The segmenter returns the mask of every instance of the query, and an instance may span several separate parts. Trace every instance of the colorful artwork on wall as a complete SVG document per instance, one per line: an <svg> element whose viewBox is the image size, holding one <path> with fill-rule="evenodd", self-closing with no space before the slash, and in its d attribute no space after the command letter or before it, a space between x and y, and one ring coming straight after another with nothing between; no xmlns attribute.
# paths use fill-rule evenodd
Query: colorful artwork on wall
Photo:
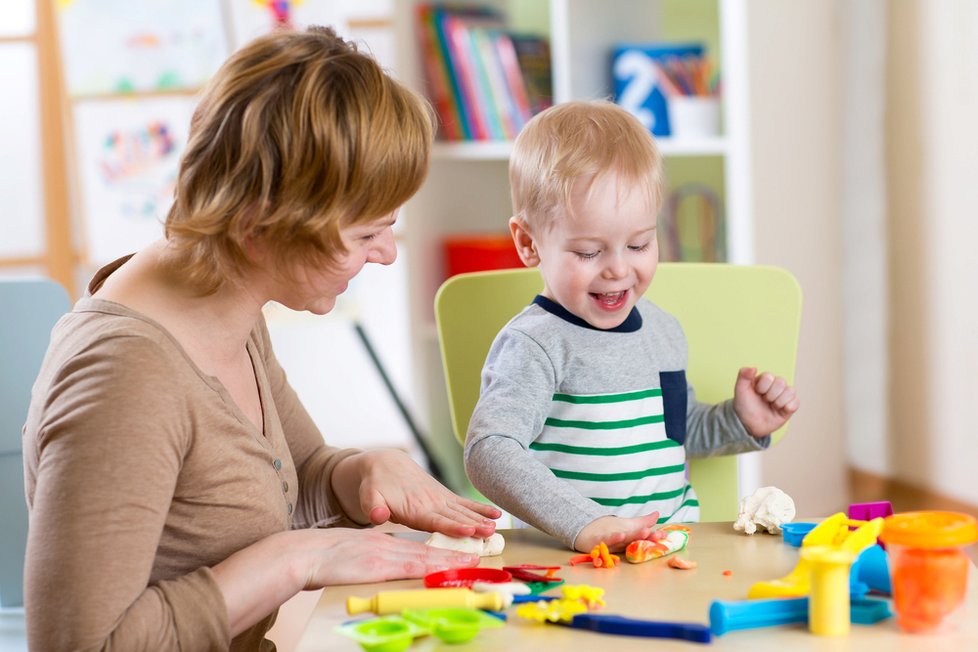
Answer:
<svg viewBox="0 0 978 652"><path fill-rule="evenodd" d="M75 136L85 218L85 233L89 260L97 265L145 246L162 235L162 222L172 202L173 188L195 101L190 97L160 97L135 100L80 101L75 107Z"/></svg>
<svg viewBox="0 0 978 652"><path fill-rule="evenodd" d="M123 93L196 89L202 85L220 65L230 50L219 0L60 0L57 4L63 64L68 95L73 97Z"/></svg>

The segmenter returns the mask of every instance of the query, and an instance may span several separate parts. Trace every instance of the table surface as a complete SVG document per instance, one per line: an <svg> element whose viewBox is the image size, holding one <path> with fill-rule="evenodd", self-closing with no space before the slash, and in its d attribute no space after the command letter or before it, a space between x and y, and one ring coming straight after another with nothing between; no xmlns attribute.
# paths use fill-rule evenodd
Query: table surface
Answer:
<svg viewBox="0 0 978 652"><path fill-rule="evenodd" d="M653 620L708 623L708 607L713 600L742 600L754 582L779 578L789 573L799 561L799 550L783 543L781 537L762 533L749 536L733 530L731 523L694 523L686 552L677 553L699 563L696 569L684 571L669 568L663 559L633 565L625 562L613 569L596 569L589 565L568 566L572 553L549 537L533 529L502 530L507 545L501 556L484 558L480 566L494 568L525 563L563 566L558 574L569 584L587 584L604 588L606 606L599 612ZM893 618L870 626L853 624L849 636L833 638L811 635L803 624L734 631L713 639L712 647L724 650L872 650L941 651L978 650L978 569L971 565L966 607L960 627L952 632L925 636L901 633ZM432 637L420 638L408 649L412 652L472 652L486 650L581 650L609 644L615 652L641 649L692 650L701 645L676 640L613 636L553 625L546 625L520 619L510 608L506 627L485 630L469 643L449 646ZM297 647L298 652L360 650L356 642L333 632L336 626L353 618L344 611L347 596L369 597L380 591L424 588L421 579L375 584L326 588Z"/></svg>

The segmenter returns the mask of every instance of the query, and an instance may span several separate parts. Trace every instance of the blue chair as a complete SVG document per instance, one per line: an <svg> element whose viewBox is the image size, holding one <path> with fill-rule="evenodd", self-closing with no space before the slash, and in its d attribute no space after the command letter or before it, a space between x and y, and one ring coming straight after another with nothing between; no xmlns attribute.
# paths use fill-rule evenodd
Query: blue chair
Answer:
<svg viewBox="0 0 978 652"><path fill-rule="evenodd" d="M0 279L0 371L0 491L0 603L3 608L23 606L23 575L28 523L24 485L22 453L22 430L27 414L33 385L49 342L51 329L59 318L71 308L67 292L55 282L44 279Z"/></svg>

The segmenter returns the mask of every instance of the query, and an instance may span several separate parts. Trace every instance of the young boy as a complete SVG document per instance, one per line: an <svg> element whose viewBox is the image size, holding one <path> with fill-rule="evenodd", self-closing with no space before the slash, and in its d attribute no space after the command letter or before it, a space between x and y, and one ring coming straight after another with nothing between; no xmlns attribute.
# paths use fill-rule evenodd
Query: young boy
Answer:
<svg viewBox="0 0 978 652"><path fill-rule="evenodd" d="M661 199L662 161L651 134L631 115L611 102L567 102L540 113L525 126L516 141L509 166L514 215L508 224L524 265L539 266L545 285L542 294L505 326L494 341L483 370L481 395L470 422L465 449L465 468L475 487L500 507L582 552L602 541L619 550L632 540L651 537L655 523L698 521L698 501L684 474L686 458L761 450L770 446L770 436L799 408L795 392L783 379L748 368L740 369L733 399L714 406L697 402L685 379L687 345L678 321L644 298L658 264L656 221Z"/></svg>

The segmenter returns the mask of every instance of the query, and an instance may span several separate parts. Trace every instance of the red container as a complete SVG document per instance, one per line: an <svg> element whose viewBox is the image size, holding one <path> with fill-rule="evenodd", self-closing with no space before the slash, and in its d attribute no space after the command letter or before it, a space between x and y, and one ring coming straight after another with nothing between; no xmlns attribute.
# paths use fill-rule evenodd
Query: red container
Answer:
<svg viewBox="0 0 978 652"><path fill-rule="evenodd" d="M461 273L470 272L523 267L510 234L473 234L447 238L444 242L445 264L446 278Z"/></svg>

